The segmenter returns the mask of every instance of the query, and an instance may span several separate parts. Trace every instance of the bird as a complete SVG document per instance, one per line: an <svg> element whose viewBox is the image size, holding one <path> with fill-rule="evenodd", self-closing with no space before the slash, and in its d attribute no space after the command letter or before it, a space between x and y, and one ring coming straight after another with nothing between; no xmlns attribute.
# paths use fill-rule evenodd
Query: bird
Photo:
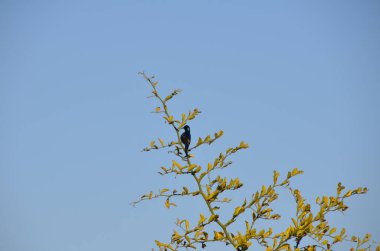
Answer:
<svg viewBox="0 0 380 251"><path fill-rule="evenodd" d="M181 134L181 141L185 146L185 152L187 158L188 156L188 152L189 146L191 142L190 126L186 125L182 128L186 131Z"/></svg>

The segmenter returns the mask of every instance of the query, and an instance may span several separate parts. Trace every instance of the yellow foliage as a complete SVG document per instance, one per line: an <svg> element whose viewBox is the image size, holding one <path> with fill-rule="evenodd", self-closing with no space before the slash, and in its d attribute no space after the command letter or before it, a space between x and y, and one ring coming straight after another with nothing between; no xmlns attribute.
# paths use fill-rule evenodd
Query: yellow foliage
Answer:
<svg viewBox="0 0 380 251"><path fill-rule="evenodd" d="M174 160L172 160L173 166L175 166L179 169L180 169L181 171L182 167L179 163Z"/></svg>
<svg viewBox="0 0 380 251"><path fill-rule="evenodd" d="M241 140L239 147L242 148L248 148L249 147L248 144L242 141Z"/></svg>
<svg viewBox="0 0 380 251"><path fill-rule="evenodd" d="M324 250L338 250L335 244L348 239L344 228L336 235L337 228L331 225L327 220L326 214L334 211L343 212L348 208L344 200L354 195L366 193L368 191L366 187L361 187L346 191L342 184L338 182L336 196L321 196L316 198L317 209L313 208L302 196L300 191L291 186L290 179L304 172L296 168L290 171L282 181L278 181L280 175L278 171L273 171L273 183L264 185L250 197L234 209L233 215L226 218L214 213L225 204L217 204L223 202L231 202L228 198L219 199L218 196L227 191L231 192L239 188L244 184L238 178L232 179L215 175L214 171L225 168L230 165L229 156L241 149L249 148L247 143L243 141L236 147L227 149L224 154L220 153L213 163L207 163L207 170L201 172L202 168L199 164L193 163L194 155L184 157L181 153L182 148L179 130L190 120L192 120L201 112L196 108L187 114L182 113L180 121L175 119L170 113L166 102L174 97L181 90L176 90L164 98L160 96L156 88L157 83L143 73L143 77L152 85L154 97L160 102L159 106L155 106L155 112L160 113L175 131L177 138L166 146L163 139L158 138L161 147L157 146L154 140L149 143L150 148L145 148L144 152L152 149L171 148L169 152L173 154L186 164L181 165L173 159L171 168L160 167L164 171L159 174L189 175L195 183L196 190L192 192L184 185L181 193L174 190L170 194L168 188L161 189L158 194L149 193L142 196L139 201L157 198L165 198L165 208L177 205L169 200L174 196L200 195L196 199L202 199L208 209L207 215L210 215L208 219L200 212L198 224L191 230L189 220L177 221L177 225L184 230L183 236L174 230L170 244L155 241L160 251L167 250L177 251L181 249L198 248L197 244L201 244L201 248L205 248L208 241L218 241L232 245L231 250L247 250L253 240L264 247L266 251L278 250L297 251L304 250L311 251L316 250L316 246L320 247ZM272 203L279 196L277 188L285 188L291 191L291 197L295 198L296 212L291 224L282 232L273 233L273 228L257 230L256 220L265 220L280 219L280 214L273 214ZM246 209L253 211L244 216L245 224L245 235L238 231L236 236L230 232L232 223L237 222ZM199 137L197 143L192 145L191 151L195 153L197 147L205 143L211 144L225 133L221 130L213 135L213 139L209 134L203 139ZM351 240L357 244L356 248L351 250L368 250L370 233L363 238L352 236ZM203 230L209 227L215 227L213 239L208 239L208 233ZM317 245L309 244L304 238L311 239ZM297 240L297 248L293 248L293 242ZM380 247L376 247L376 251L380 251ZM207 179L202 179L207 175Z"/></svg>
<svg viewBox="0 0 380 251"><path fill-rule="evenodd" d="M155 144L155 141L151 141L149 145L150 145L151 148L153 148Z"/></svg>
<svg viewBox="0 0 380 251"><path fill-rule="evenodd" d="M222 232L218 232L214 231L214 240L222 240L224 237Z"/></svg>
<svg viewBox="0 0 380 251"><path fill-rule="evenodd" d="M164 194L166 192L170 190L166 188L163 189L160 191L160 194Z"/></svg>
<svg viewBox="0 0 380 251"><path fill-rule="evenodd" d="M202 214L200 214L200 221L199 219L198 225L202 224L206 219L204 215Z"/></svg>

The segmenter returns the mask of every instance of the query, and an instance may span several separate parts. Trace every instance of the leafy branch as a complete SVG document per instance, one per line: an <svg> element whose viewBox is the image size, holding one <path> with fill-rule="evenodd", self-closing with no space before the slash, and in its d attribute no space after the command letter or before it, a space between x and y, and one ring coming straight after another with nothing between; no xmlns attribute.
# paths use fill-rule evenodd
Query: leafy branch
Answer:
<svg viewBox="0 0 380 251"><path fill-rule="evenodd" d="M231 198L221 196L225 191L234 191L240 189L243 185L239 178L229 178L218 175L213 178L215 170L229 167L232 163L230 156L241 150L248 148L248 144L242 141L238 146L228 148L225 152L221 153L212 161L203 166L193 162L194 155L184 156L185 147L182 143L180 137L180 130L190 121L196 118L201 112L196 108L187 113L181 114L181 119L177 119L169 112L168 103L182 91L178 89L173 91L164 98L159 93L157 89L158 82L144 73L139 73L152 87L152 95L159 103L153 112L162 116L164 122L173 129L176 139L166 144L163 139L158 139L159 145L153 140L143 151L158 150L168 148L175 158L169 166L161 166L160 175L190 175L197 189L190 191L185 185L180 189L169 190L168 188L162 188L156 193L150 192L141 196L138 200L132 203L135 206L142 201L163 198L166 207L177 206L172 200L177 197L196 197L206 205L208 212L200 213L198 222L191 224L188 219L177 220L176 224L179 229L174 231L168 243L156 240L156 245L160 251L188 249L206 248L209 243L219 242L231 246L238 251L248 250L254 241L258 245L264 247L266 251L293 250L330 250L339 243L345 241L357 243L351 250L371 250L371 244L368 244L371 236L367 234L362 238L355 236L348 237L343 228L339 231L327 221L326 215L335 212L343 212L349 208L344 201L351 196L367 193L368 189L364 187L346 191L344 186L339 182L336 196L324 196L315 198L318 209L314 214L311 206L301 194L301 192L290 185L291 179L303 173L303 171L296 168L289 172L283 180L278 182L280 173L274 170L272 183L267 186L263 185L260 190L253 193L250 199L246 199L235 207L225 222L221 220L218 211L223 203L231 203ZM281 215L273 211L270 204L279 198L278 189L287 189L295 200L296 208L295 218L291 218L292 224L282 231L275 233L272 228L257 228L256 222L260 220L267 221L280 219ZM201 146L206 144L210 145L223 136L223 131L218 131L212 136L199 137L195 145L188 150L195 151ZM237 219L249 212L250 220L245 222L245 228L235 233L231 231L231 227ZM301 246L306 237L311 244ZM380 251L379 245L375 250Z"/></svg>

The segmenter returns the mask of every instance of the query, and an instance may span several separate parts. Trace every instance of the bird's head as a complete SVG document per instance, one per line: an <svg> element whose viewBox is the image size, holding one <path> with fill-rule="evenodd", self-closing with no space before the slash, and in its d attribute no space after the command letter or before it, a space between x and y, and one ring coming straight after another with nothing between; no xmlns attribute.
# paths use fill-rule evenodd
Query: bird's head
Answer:
<svg viewBox="0 0 380 251"><path fill-rule="evenodd" d="M190 132L190 127L187 125L186 124L183 128L186 132Z"/></svg>

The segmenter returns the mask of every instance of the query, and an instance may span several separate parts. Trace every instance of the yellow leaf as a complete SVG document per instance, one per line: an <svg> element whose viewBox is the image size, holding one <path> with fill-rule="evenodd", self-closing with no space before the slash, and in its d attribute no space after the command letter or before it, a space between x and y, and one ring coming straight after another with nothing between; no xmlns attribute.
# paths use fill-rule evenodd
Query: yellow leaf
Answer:
<svg viewBox="0 0 380 251"><path fill-rule="evenodd" d="M186 123L186 121L182 121L182 122L178 127L178 129L181 129Z"/></svg>
<svg viewBox="0 0 380 251"><path fill-rule="evenodd" d="M189 221L187 220L185 221L186 231L189 229Z"/></svg>
<svg viewBox="0 0 380 251"><path fill-rule="evenodd" d="M171 94L172 95L168 95L165 99L165 101L167 101L171 99L172 97L173 99L173 95Z"/></svg>
<svg viewBox="0 0 380 251"><path fill-rule="evenodd" d="M179 169L181 170L182 168L182 166L174 160L172 160L173 166L175 166Z"/></svg>
<svg viewBox="0 0 380 251"><path fill-rule="evenodd" d="M343 236L345 234L346 230L345 228L342 228L340 235Z"/></svg>
<svg viewBox="0 0 380 251"><path fill-rule="evenodd" d="M199 137L198 141L196 145L197 146L201 145L203 142L203 140Z"/></svg>
<svg viewBox="0 0 380 251"><path fill-rule="evenodd" d="M185 239L190 243L191 242L190 238L186 235L185 234Z"/></svg>
<svg viewBox="0 0 380 251"><path fill-rule="evenodd" d="M279 176L279 171L278 173L275 169L273 176L273 183L276 184L277 182L277 180Z"/></svg>
<svg viewBox="0 0 380 251"><path fill-rule="evenodd" d="M210 172L212 168L213 167L211 163L208 163L208 167L207 171Z"/></svg>
<svg viewBox="0 0 380 251"><path fill-rule="evenodd" d="M224 197L223 202L229 202L231 200L229 198L225 198Z"/></svg>
<svg viewBox="0 0 380 251"><path fill-rule="evenodd" d="M166 188L165 188L161 190L160 193L161 194L165 193L166 192L170 190Z"/></svg>
<svg viewBox="0 0 380 251"><path fill-rule="evenodd" d="M264 184L262 187L261 193L263 196L266 192L266 187Z"/></svg>
<svg viewBox="0 0 380 251"><path fill-rule="evenodd" d="M176 143L178 142L173 141L172 140L169 144L169 146L171 146L179 143Z"/></svg>
<svg viewBox="0 0 380 251"><path fill-rule="evenodd" d="M164 141L162 139L158 138L159 141L162 146L164 146Z"/></svg>
<svg viewBox="0 0 380 251"><path fill-rule="evenodd" d="M292 221L295 226L297 226L297 221L293 218L292 217Z"/></svg>
<svg viewBox="0 0 380 251"><path fill-rule="evenodd" d="M156 245L159 247L163 246L162 245L162 243L157 240L155 240Z"/></svg>
<svg viewBox="0 0 380 251"><path fill-rule="evenodd" d="M329 203L328 202L328 198L325 196L322 197L322 202L325 204Z"/></svg>
<svg viewBox="0 0 380 251"><path fill-rule="evenodd" d="M208 174L206 172L202 172L199 177L199 178L201 181L206 174Z"/></svg>
<svg viewBox="0 0 380 251"><path fill-rule="evenodd" d="M293 169L291 175L292 173L292 176L296 175L298 172L298 170L299 169L295 168Z"/></svg>
<svg viewBox="0 0 380 251"><path fill-rule="evenodd" d="M192 172L197 166L196 164L191 164L188 168L188 172Z"/></svg>
<svg viewBox="0 0 380 251"><path fill-rule="evenodd" d="M150 147L154 147L155 141L151 141L150 143Z"/></svg>
<svg viewBox="0 0 380 251"><path fill-rule="evenodd" d="M166 199L165 204L166 208L170 208L170 204L169 199Z"/></svg>
<svg viewBox="0 0 380 251"><path fill-rule="evenodd" d="M238 215L239 213L240 207L236 207L233 215L234 217Z"/></svg>
<svg viewBox="0 0 380 251"><path fill-rule="evenodd" d="M250 230L250 226L248 221L245 221L246 229L247 234Z"/></svg>
<svg viewBox="0 0 380 251"><path fill-rule="evenodd" d="M182 113L182 121L185 121L186 119L186 115Z"/></svg>
<svg viewBox="0 0 380 251"><path fill-rule="evenodd" d="M190 120L194 119L195 117L199 112L197 108L195 108L193 112L194 113L189 113L189 115L187 119Z"/></svg>
<svg viewBox="0 0 380 251"><path fill-rule="evenodd" d="M195 169L195 173L199 173L197 172L201 171L201 166L199 166Z"/></svg>
<svg viewBox="0 0 380 251"><path fill-rule="evenodd" d="M242 148L248 148L248 144L242 141L241 140L239 147Z"/></svg>
<svg viewBox="0 0 380 251"><path fill-rule="evenodd" d="M338 235L339 236L335 236L333 243L341 242L342 241L342 237Z"/></svg>
<svg viewBox="0 0 380 251"><path fill-rule="evenodd" d="M208 221L209 222L211 222L215 220L220 216L218 215L211 215Z"/></svg>
<svg viewBox="0 0 380 251"><path fill-rule="evenodd" d="M329 235L331 235L336 232L336 227L333 228L329 231Z"/></svg>
<svg viewBox="0 0 380 251"><path fill-rule="evenodd" d="M222 233L220 232L218 232L214 231L214 240L222 240L224 237Z"/></svg>
<svg viewBox="0 0 380 251"><path fill-rule="evenodd" d="M173 120L173 116L172 115L168 117L163 117L166 119L164 120L168 120L166 121L170 124L172 124Z"/></svg>
<svg viewBox="0 0 380 251"><path fill-rule="evenodd" d="M202 214L200 214L200 219L198 223L198 225L202 224L205 220L206 219L204 215Z"/></svg>
<svg viewBox="0 0 380 251"><path fill-rule="evenodd" d="M352 191L350 189L344 196L344 197L348 197L352 195Z"/></svg>
<svg viewBox="0 0 380 251"><path fill-rule="evenodd" d="M235 208L233 215L233 217L235 217L242 213L244 210L244 208L238 206L238 207Z"/></svg>
<svg viewBox="0 0 380 251"><path fill-rule="evenodd" d="M261 232L258 233L258 236L263 236L265 232L265 230L263 229L259 231Z"/></svg>
<svg viewBox="0 0 380 251"><path fill-rule="evenodd" d="M160 112L161 108L160 107L156 107L155 110L156 112Z"/></svg>
<svg viewBox="0 0 380 251"><path fill-rule="evenodd" d="M175 240L173 241L180 239L181 237L179 233L175 230L174 231L174 232L172 236L172 240Z"/></svg>
<svg viewBox="0 0 380 251"><path fill-rule="evenodd" d="M188 194L188 192L189 192L187 187L183 187L184 194Z"/></svg>
<svg viewBox="0 0 380 251"><path fill-rule="evenodd" d="M272 234L273 233L273 229L270 227L267 233L269 233L268 236Z"/></svg>

